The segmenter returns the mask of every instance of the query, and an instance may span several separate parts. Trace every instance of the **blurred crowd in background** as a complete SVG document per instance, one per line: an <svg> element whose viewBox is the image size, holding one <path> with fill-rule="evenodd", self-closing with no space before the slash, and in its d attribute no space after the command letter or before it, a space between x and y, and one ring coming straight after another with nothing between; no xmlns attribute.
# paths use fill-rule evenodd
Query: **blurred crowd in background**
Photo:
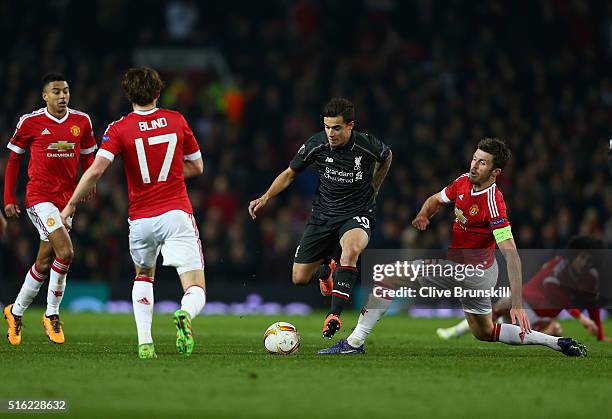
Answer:
<svg viewBox="0 0 612 419"><path fill-rule="evenodd" d="M321 110L330 97L345 96L356 104L356 129L374 134L392 148L395 158L379 197L378 220L370 248L444 248L450 242L451 211L439 214L425 234L409 226L424 200L466 170L477 141L486 136L504 138L514 154L498 183L506 200L518 248L562 248L572 234L592 234L612 243L612 195L605 157L612 130L612 1L542 0L528 2L401 0L221 2L99 0L87 2L60 0L49 2L0 2L0 28L4 45L0 69L0 181L10 152L5 148L20 115L42 107L40 77L51 70L65 73L72 89L70 107L90 113L98 142L107 125L131 110L120 88L120 78L141 48L204 49L222 55L231 77L210 71L160 71L166 83L159 105L183 112L199 140L205 163L205 175L188 181L188 188L202 236L208 280L249 281L290 281L291 265L316 186L316 173L304 172L287 191L268 205L255 222L248 217L247 203L262 194L307 138L323 128ZM126 281L134 274L128 250L127 197L120 160L115 162L98 186L96 199L78 208L73 233L75 257L70 276L74 279ZM23 212L20 220L9 222L8 234L1 238L0 273L6 280L21 281L38 248L38 235ZM18 193L23 208L27 163L23 160Z"/></svg>

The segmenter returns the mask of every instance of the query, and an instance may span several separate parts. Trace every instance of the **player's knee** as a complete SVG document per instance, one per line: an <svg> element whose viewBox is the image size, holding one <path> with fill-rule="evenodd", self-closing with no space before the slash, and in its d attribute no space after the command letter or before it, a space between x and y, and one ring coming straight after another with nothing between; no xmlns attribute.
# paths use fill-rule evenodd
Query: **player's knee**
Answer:
<svg viewBox="0 0 612 419"><path fill-rule="evenodd" d="M36 259L35 266L36 270L41 273L48 273L50 270L53 259L52 257L40 257Z"/></svg>
<svg viewBox="0 0 612 419"><path fill-rule="evenodd" d="M312 275L307 275L305 272L301 271L293 271L292 276L292 281L294 285L306 285L310 282Z"/></svg>
<svg viewBox="0 0 612 419"><path fill-rule="evenodd" d="M67 246L61 249L60 249L56 252L56 256L62 260L67 263L71 263L73 261L74 255L74 251L72 246Z"/></svg>
<svg viewBox="0 0 612 419"><path fill-rule="evenodd" d="M491 341L492 331L492 327L479 327L475 328L472 328L472 333L475 338L481 341Z"/></svg>

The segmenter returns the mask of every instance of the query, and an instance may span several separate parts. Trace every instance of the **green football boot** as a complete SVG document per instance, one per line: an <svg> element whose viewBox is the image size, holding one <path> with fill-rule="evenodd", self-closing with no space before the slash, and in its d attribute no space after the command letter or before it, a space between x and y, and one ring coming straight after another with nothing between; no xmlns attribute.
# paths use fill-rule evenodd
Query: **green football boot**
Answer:
<svg viewBox="0 0 612 419"><path fill-rule="evenodd" d="M176 345L178 352L186 356L191 355L195 345L192 332L190 315L185 310L177 310L174 314L174 321L177 331Z"/></svg>
<svg viewBox="0 0 612 419"><path fill-rule="evenodd" d="M153 343L149 343L145 344L142 344L138 346L138 355L140 359L156 359L157 357Z"/></svg>

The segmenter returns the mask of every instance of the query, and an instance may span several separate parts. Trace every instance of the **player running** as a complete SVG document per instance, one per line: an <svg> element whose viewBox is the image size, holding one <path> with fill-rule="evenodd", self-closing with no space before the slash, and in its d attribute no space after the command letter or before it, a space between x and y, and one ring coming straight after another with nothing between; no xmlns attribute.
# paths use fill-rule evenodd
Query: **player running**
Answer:
<svg viewBox="0 0 612 419"><path fill-rule="evenodd" d="M469 295L461 299L466 319L473 334L479 340L505 343L513 345L534 344L545 345L566 355L579 357L586 355L586 347L570 338L559 338L531 330L529 320L523 306L521 291L522 280L521 263L507 216L504 199L495 182L511 155L510 151L502 141L488 138L480 141L472 159L469 173L463 174L440 192L428 197L412 224L417 230L426 230L429 220L444 204L455 203L455 217L447 261L440 261L445 265L481 265L481 270L458 282L454 277L418 277L419 285L452 290L458 286L468 290L488 290L496 285L498 270L494 252L497 244L505 258L512 292L510 315L513 324L494 324L491 315L491 299L487 297L476 297ZM364 353L364 342L376 323L382 316L391 303L391 299L376 296L371 294L352 334L332 347L319 351L320 354L337 354ZM402 284L380 284L390 289Z"/></svg>
<svg viewBox="0 0 612 419"><path fill-rule="evenodd" d="M249 213L254 220L257 213L271 199L287 188L298 174L314 163L319 174L317 189L313 203L312 213L296 251L292 272L292 283L305 286L315 278L320 280L321 293L325 296L332 295L331 308L323 324L323 336L330 338L341 328L340 314L350 296L352 288L359 275L357 264L358 258L368 244L375 221L375 205L376 197L390 166L392 158L391 150L374 136L354 130L355 122L355 113L353 104L345 98L332 98L323 109L324 131L315 134L302 145L286 170L281 173L261 197L250 202ZM337 269L331 257L339 241L341 249L340 263Z"/></svg>
<svg viewBox="0 0 612 419"><path fill-rule="evenodd" d="M51 73L44 76L42 82L42 98L47 103L45 107L21 117L7 147L11 151L5 173L4 197L6 218L18 218L22 212L15 195L21 160L28 149L30 153L25 201L26 213L38 231L41 240L35 262L29 270L15 302L4 307L4 316L8 323L8 340L11 345L19 345L22 340L22 316L40 290L45 280L49 278L46 310L41 320L46 334L51 342L62 345L65 341L59 310L66 285L66 279L74 254L73 247L68 231L61 222L60 211L67 203L76 185L79 161L84 172L91 164L96 146L91 121L87 114L68 108L70 96L69 86L64 75ZM81 197L88 200L94 192L90 187Z"/></svg>
<svg viewBox="0 0 612 419"><path fill-rule="evenodd" d="M533 329L550 335L561 336L562 332L561 326L555 319L564 309L583 325L587 331L601 341L609 339L604 336L603 327L600 314L599 304L599 273L597 269L597 259L592 250L604 249L604 244L602 240L584 236L578 236L571 239L568 244L568 249L563 256L557 256L546 262L522 288L525 308ZM469 324L465 320L456 325L448 328L439 328L436 332L440 338L446 340L459 337L467 333L469 329ZM500 318L508 316L511 303L510 299L504 298L496 302L493 306L492 316L494 321ZM588 316L584 314L582 310L575 307L587 307Z"/></svg>
<svg viewBox="0 0 612 419"><path fill-rule="evenodd" d="M203 162L198 143L184 117L178 112L157 108L157 103L163 84L157 72L148 68L135 68L127 71L122 80L122 87L133 107L133 112L110 124L104 134L100 149L91 168L85 172L74 193L61 215L64 221L73 215L77 204L81 198L99 179L117 156L122 156L129 195L129 245L136 272L132 294L133 306L138 335L138 352L141 359L157 358L151 332L154 299L153 286L156 260L161 250L164 265L176 267L184 292L180 309L175 312L174 320L177 331L176 345L179 352L189 357L195 346L190 322L203 310L206 301L205 288L204 263L198 230L183 179L203 174Z"/></svg>

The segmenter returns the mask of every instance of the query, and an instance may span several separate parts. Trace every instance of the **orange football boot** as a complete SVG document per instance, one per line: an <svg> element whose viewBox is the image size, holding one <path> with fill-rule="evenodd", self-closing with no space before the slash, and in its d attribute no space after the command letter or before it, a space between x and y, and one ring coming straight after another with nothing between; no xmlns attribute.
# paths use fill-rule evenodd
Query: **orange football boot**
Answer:
<svg viewBox="0 0 612 419"><path fill-rule="evenodd" d="M14 304L10 304L4 308L4 317L7 321L8 325L7 337L10 344L17 347L21 342L21 331L23 326L21 317L13 315L11 310Z"/></svg>
<svg viewBox="0 0 612 419"><path fill-rule="evenodd" d="M48 317L43 313L42 322L46 334L50 341L56 344L64 344L65 340L62 328L62 324L63 324L60 320L59 315L52 315Z"/></svg>

